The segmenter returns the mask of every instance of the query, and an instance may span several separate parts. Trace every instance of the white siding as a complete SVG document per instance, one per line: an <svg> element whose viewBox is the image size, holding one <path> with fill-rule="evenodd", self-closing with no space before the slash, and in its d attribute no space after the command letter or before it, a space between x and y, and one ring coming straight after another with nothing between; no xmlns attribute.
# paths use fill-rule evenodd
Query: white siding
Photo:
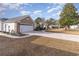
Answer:
<svg viewBox="0 0 79 59"><path fill-rule="evenodd" d="M79 27L78 25L73 25L69 27L72 29L78 29Z"/></svg>
<svg viewBox="0 0 79 59"><path fill-rule="evenodd" d="M2 23L0 21L0 32L2 29Z"/></svg>
<svg viewBox="0 0 79 59"><path fill-rule="evenodd" d="M0 31L3 31L3 24L5 23L0 22Z"/></svg>
<svg viewBox="0 0 79 59"><path fill-rule="evenodd" d="M2 29L6 32L11 32L12 30L15 31L15 25L17 24L13 23L5 23L3 27L5 29Z"/></svg>
<svg viewBox="0 0 79 59"><path fill-rule="evenodd" d="M16 30L16 25L18 24L14 23L0 23L0 31L9 32L15 31L16 32L17 28ZM20 32L24 33L25 32L33 31L33 26L25 25L20 25Z"/></svg>
<svg viewBox="0 0 79 59"><path fill-rule="evenodd" d="M25 33L26 32L33 31L33 26L24 25L20 25L20 32Z"/></svg>

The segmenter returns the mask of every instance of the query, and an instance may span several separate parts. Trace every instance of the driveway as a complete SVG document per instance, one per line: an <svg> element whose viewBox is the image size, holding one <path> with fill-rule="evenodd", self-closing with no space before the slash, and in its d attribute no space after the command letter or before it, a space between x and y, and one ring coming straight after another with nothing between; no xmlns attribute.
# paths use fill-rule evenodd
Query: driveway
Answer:
<svg viewBox="0 0 79 59"><path fill-rule="evenodd" d="M34 35L46 37L55 38L65 40L74 41L79 42L79 35L66 34L62 33L54 33L41 31L32 31L34 32L29 32L25 34Z"/></svg>

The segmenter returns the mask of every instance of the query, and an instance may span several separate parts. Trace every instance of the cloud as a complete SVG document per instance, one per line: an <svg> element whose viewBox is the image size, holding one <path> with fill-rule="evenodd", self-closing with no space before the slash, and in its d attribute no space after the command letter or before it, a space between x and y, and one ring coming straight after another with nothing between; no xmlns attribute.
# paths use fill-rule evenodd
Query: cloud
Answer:
<svg viewBox="0 0 79 59"><path fill-rule="evenodd" d="M15 10L22 8L24 6L31 6L31 4L27 3L2 3L3 6L5 6L10 9L17 9ZM22 7L22 5L23 5L23 6Z"/></svg>
<svg viewBox="0 0 79 59"><path fill-rule="evenodd" d="M31 15L35 20L37 17L42 17L43 12L41 11L43 10L36 10L32 12Z"/></svg>
<svg viewBox="0 0 79 59"><path fill-rule="evenodd" d="M32 8L32 4L28 3L24 3L23 5L27 6L31 6Z"/></svg>
<svg viewBox="0 0 79 59"><path fill-rule="evenodd" d="M40 16L40 17L43 17L43 13L45 15L46 14L46 16L44 17L51 16L52 15L53 17L58 18L61 11L62 9L62 7L64 4L59 4L57 3L57 4L54 4L52 3L51 4L49 3L49 5L47 6L47 9L45 10L45 12L44 9L41 9L40 8L38 10L35 10L33 11L33 9L31 11L29 11L30 9L29 10L26 9L26 6L30 7L30 6L32 6L32 8L34 7L35 8L34 6L32 6L32 4L29 4L29 3L0 3L0 16L2 14L2 15L5 15L6 12L10 10L10 13L12 11L12 12L15 12L15 13L18 12L18 14L21 14L21 15L31 15L35 17L39 17ZM55 17L56 15L57 17ZM6 11L6 10L8 10ZM53 13L51 14L51 13ZM47 11L46 10L47 10ZM44 12L43 11L44 11Z"/></svg>
<svg viewBox="0 0 79 59"><path fill-rule="evenodd" d="M59 19L60 18L60 13L61 13L61 11L62 11L63 7L65 4L59 4L57 3L57 4L52 4L52 6L50 6L50 8L47 10L47 13L51 14L52 17L55 19ZM52 14L51 13L52 13Z"/></svg>
<svg viewBox="0 0 79 59"><path fill-rule="evenodd" d="M16 10L20 9L20 4L9 4L9 8L12 9L16 9Z"/></svg>
<svg viewBox="0 0 79 59"><path fill-rule="evenodd" d="M2 15L6 13L6 10L11 10L16 11L23 15L29 14L30 12L29 11L25 11L23 7L23 6L30 5L30 4L25 3L27 4L20 3L16 4L18 3L0 3L0 16L2 13Z"/></svg>
<svg viewBox="0 0 79 59"><path fill-rule="evenodd" d="M36 10L31 14L38 17L40 17L42 16L42 10Z"/></svg>
<svg viewBox="0 0 79 59"><path fill-rule="evenodd" d="M1 5L3 5L3 7L10 9L19 10L22 4L18 3L19 4L15 3L6 3Z"/></svg>
<svg viewBox="0 0 79 59"><path fill-rule="evenodd" d="M78 13L79 16L79 9L75 12Z"/></svg>
<svg viewBox="0 0 79 59"><path fill-rule="evenodd" d="M32 12L23 10L19 12L22 14L20 15L28 15Z"/></svg>
<svg viewBox="0 0 79 59"><path fill-rule="evenodd" d="M55 9L53 8L49 9L47 12L49 13L53 11Z"/></svg>
<svg viewBox="0 0 79 59"><path fill-rule="evenodd" d="M20 4L10 3L0 3L0 12L4 12L3 13L7 10L11 10L9 9L16 10L20 10Z"/></svg>
<svg viewBox="0 0 79 59"><path fill-rule="evenodd" d="M4 6L4 5L0 3L0 11L2 11L6 10L6 6Z"/></svg>
<svg viewBox="0 0 79 59"><path fill-rule="evenodd" d="M0 12L1 12L7 9L3 7L0 7Z"/></svg>
<svg viewBox="0 0 79 59"><path fill-rule="evenodd" d="M5 14L6 9L7 10L6 6L4 6L4 5L0 3L0 17L4 16Z"/></svg>
<svg viewBox="0 0 79 59"><path fill-rule="evenodd" d="M42 12L41 10L37 10L32 13L34 14L38 14Z"/></svg>
<svg viewBox="0 0 79 59"><path fill-rule="evenodd" d="M52 14L52 17L57 20L60 18L61 11L62 10L58 11L57 12Z"/></svg>
<svg viewBox="0 0 79 59"><path fill-rule="evenodd" d="M56 6L56 7L48 9L47 13L48 12L49 13L62 9L62 6Z"/></svg>
<svg viewBox="0 0 79 59"><path fill-rule="evenodd" d="M61 11L59 11L58 10L57 15L60 15L61 13Z"/></svg>
<svg viewBox="0 0 79 59"><path fill-rule="evenodd" d="M49 9L51 7L49 6L46 8Z"/></svg>
<svg viewBox="0 0 79 59"><path fill-rule="evenodd" d="M24 8L23 7L27 5L31 5L27 3L22 4L24 3L0 3L0 7L2 7L6 9L7 9L11 10L9 9L13 10L18 10L16 11L20 10L23 10Z"/></svg>

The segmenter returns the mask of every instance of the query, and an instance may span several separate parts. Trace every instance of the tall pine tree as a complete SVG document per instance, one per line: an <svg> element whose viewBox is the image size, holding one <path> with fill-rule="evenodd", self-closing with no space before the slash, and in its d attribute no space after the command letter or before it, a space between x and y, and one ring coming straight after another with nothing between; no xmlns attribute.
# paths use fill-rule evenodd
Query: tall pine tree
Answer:
<svg viewBox="0 0 79 59"><path fill-rule="evenodd" d="M60 15L60 20L59 21L61 26L67 26L69 29L69 26L77 23L77 18L76 18L78 15L77 11L76 13L77 10L73 4L69 3L68 3L64 6L63 10Z"/></svg>

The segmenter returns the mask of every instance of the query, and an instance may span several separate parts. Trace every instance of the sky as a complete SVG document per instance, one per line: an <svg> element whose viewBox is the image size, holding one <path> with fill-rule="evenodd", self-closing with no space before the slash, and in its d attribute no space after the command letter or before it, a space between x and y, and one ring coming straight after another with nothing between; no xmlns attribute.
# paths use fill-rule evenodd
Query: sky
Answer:
<svg viewBox="0 0 79 59"><path fill-rule="evenodd" d="M65 4L66 3L0 3L0 18L11 18L19 16L28 15L32 17L33 19L37 19L35 18L39 17L47 19L52 18L56 20L57 20L61 17L59 16L61 12L62 11ZM79 12L79 4L75 4L73 5L77 8L77 12Z"/></svg>

